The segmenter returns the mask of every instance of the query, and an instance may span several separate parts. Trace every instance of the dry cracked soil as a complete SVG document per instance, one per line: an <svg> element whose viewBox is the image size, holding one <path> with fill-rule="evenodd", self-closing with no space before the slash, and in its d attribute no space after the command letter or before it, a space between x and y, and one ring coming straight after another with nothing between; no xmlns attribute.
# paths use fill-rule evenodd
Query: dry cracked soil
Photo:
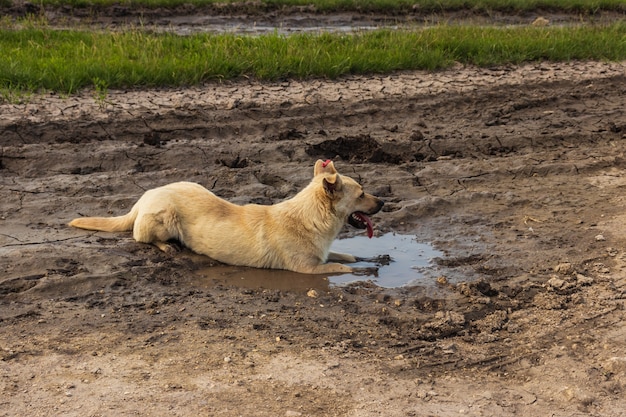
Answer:
<svg viewBox="0 0 626 417"><path fill-rule="evenodd" d="M0 416L167 416L589 416L626 415L626 331L624 307L626 280L625 148L626 144L626 63L573 62L556 64L540 63L485 69L459 67L437 73L407 72L386 76L266 83L249 80L208 84L194 88L108 92L105 99L87 91L67 98L49 94L31 97L26 103L0 103ZM65 224L78 215L122 215L146 189L180 180L195 181L232 202L270 204L289 198L309 181L316 158L332 158L340 171L361 181L366 189L387 201L383 211L374 217L377 236L390 232L413 235L441 251L418 286L384 287L384 265L379 278L361 277L346 285L331 285L326 277L228 267L184 250L169 256L151 246L135 243L129 233L113 234L72 229ZM259 278L249 285L237 278L243 274ZM346 227L340 238L363 233Z"/></svg>

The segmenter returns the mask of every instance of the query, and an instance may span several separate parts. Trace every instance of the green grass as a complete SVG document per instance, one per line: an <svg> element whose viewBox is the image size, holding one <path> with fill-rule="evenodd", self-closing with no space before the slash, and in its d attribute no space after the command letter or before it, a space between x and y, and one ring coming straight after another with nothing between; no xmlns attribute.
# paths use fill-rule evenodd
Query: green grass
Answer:
<svg viewBox="0 0 626 417"><path fill-rule="evenodd" d="M351 35L331 34L304 34L285 36L274 34L254 37L231 34L201 34L189 36L151 33L134 29L118 33L101 33L73 30L63 31L34 26L19 29L11 28L0 29L0 91L36 92L44 90L70 94L87 87L99 89L174 86L192 85L216 79L229 79L246 76L264 80L317 77L333 78L349 74L368 74L417 69L434 70L446 68L456 62L481 66L516 64L529 61L608 60L617 61L626 59L626 23L621 22L607 26L586 26L562 28L496 28L453 26L442 26L429 29L406 31L382 30Z"/></svg>
<svg viewBox="0 0 626 417"><path fill-rule="evenodd" d="M50 5L68 5L76 7L107 6L118 4L135 7L139 6L150 7L174 7L186 4L200 6L215 3L247 3L246 8L256 8L260 10L290 6L314 5L318 11L357 11L399 13L413 10L414 4L423 12L437 12L463 9L481 11L524 11L540 9L571 11L586 13L594 13L599 10L617 10L626 11L626 5L623 0L263 0L257 3L252 3L242 0L38 0L35 4ZM5 3L11 0L0 0Z"/></svg>

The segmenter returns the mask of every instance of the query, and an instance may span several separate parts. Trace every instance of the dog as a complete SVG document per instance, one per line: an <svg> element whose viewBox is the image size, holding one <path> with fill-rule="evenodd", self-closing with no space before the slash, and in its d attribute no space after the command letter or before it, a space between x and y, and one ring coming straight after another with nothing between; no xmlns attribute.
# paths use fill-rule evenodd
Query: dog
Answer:
<svg viewBox="0 0 626 417"><path fill-rule="evenodd" d="M115 217L85 217L72 220L69 225L77 228L110 232L132 231L135 241L153 244L166 253L175 249L168 242L176 241L193 251L226 264L261 268L282 269L307 274L337 274L354 272L353 268L343 263L355 263L357 258L348 254L330 252L331 244L346 223L360 229L366 229L369 237L374 233L370 216L380 211L385 202L368 193L352 178L338 174L332 161L317 160L314 166L314 176L310 183L291 199L269 206L253 204L237 205L220 198L199 184L188 182L177 182L147 191L143 195L126 215Z"/></svg>

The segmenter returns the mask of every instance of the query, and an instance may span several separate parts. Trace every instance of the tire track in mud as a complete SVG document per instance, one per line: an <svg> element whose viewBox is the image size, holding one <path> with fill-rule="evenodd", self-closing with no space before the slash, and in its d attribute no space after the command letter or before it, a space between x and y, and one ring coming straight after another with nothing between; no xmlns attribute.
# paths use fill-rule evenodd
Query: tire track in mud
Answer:
<svg viewBox="0 0 626 417"><path fill-rule="evenodd" d="M186 159L195 166L204 166L229 157L232 140L243 144L235 156L264 165L277 156L295 162L307 161L307 156L338 155L348 162L384 162L393 164L452 158L456 159L513 155L546 150L569 149L603 140L603 132L614 133L617 138L626 131L626 123L620 119L625 80L624 75L588 81L502 87L465 93L451 93L434 96L406 96L310 106L305 105L290 109L231 109L195 108L182 115L180 110L132 118L101 120L70 119L65 123L58 121L15 121L3 127L3 168L21 174L25 168L32 169L28 144L36 145L35 152L49 145L51 151L67 152L58 144L80 144L81 151L70 161L62 161L67 173L85 173L122 169L151 170L160 168L148 162L162 153L187 155L171 158L174 166ZM107 167L93 161L81 167L81 159L91 151L121 165ZM42 167L41 172L60 171L61 167ZM599 102L592 108L581 108L580 103ZM580 115L586 120L584 129L576 125ZM305 154L299 151L301 141L306 144ZM116 156L110 152L124 153L128 158ZM501 104L503 95L513 97ZM601 97L596 88L604 92Z"/></svg>

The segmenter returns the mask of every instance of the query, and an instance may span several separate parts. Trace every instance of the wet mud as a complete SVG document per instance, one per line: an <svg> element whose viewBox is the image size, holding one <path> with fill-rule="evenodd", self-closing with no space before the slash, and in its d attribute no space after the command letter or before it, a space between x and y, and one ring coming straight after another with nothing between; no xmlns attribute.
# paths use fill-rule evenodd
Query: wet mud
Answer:
<svg viewBox="0 0 626 417"><path fill-rule="evenodd" d="M0 13L10 19L29 18L43 19L47 25L61 29L71 27L93 30L124 30L130 28L187 35L197 33L233 33L250 35L271 34L317 33L322 32L349 33L385 28L392 29L429 27L443 24L462 25L466 24L481 25L515 26L531 24L565 26L585 24L605 24L624 18L626 8L617 6L611 9L598 8L592 11L571 11L537 7L533 10L517 11L513 9L487 10L480 7L460 7L456 10L445 10L422 7L418 4L391 12L365 5L356 11L325 12L318 10L313 6L291 6L270 4L257 1L213 3L202 5L185 4L174 7L143 7L139 5L122 3L109 6L87 3L74 7L67 5L41 5L33 2L17 0L6 4L0 4Z"/></svg>
<svg viewBox="0 0 626 417"><path fill-rule="evenodd" d="M0 104L0 415L202 415L311 416L448 415L623 416L626 375L624 302L626 286L624 197L626 76L624 63L575 62L486 69L458 68L438 73L410 72L384 76L273 83L227 82L185 89L109 92L105 101L88 91L72 97L37 96L22 104ZM317 157L333 158L337 168L386 201L383 212L373 216L376 236L394 232L414 236L442 253L432 259L432 275L421 284L388 288L368 279L336 286L325 277L306 277L270 271L244 271L257 279L254 285L239 285L231 278L242 272L185 250L171 256L132 240L130 234L93 233L67 227L66 222L79 215L116 215L126 212L145 190L177 180L195 181L232 202L271 204L294 195L310 178ZM342 238L364 233L346 226Z"/></svg>

